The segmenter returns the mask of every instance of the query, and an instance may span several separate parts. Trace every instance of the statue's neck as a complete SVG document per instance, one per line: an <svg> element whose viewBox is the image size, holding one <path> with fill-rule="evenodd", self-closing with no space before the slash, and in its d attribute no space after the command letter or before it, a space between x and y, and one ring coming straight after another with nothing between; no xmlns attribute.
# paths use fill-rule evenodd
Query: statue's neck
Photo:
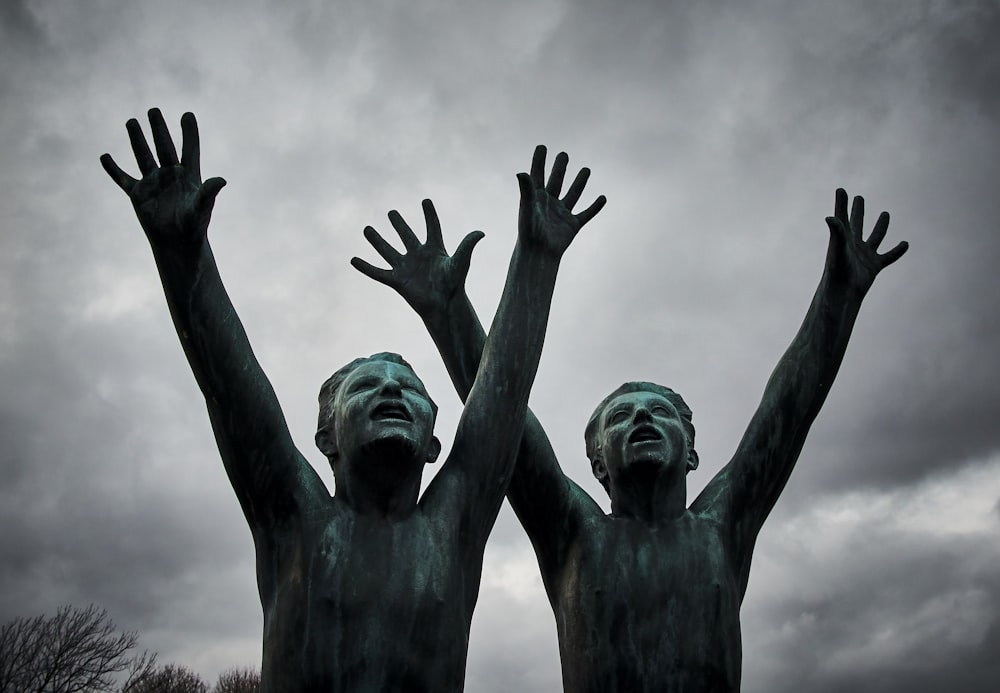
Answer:
<svg viewBox="0 0 1000 693"><path fill-rule="evenodd" d="M362 469L371 470L385 470L363 472L358 469L351 470L345 466L335 470L336 484L335 497L342 501L359 514L379 516L389 518L402 518L411 514L416 507L420 489L422 469L402 469L397 465L369 461Z"/></svg>
<svg viewBox="0 0 1000 693"><path fill-rule="evenodd" d="M661 525L677 519L686 512L686 480L685 476L673 477L664 470L640 469L618 478L611 489L612 515L616 517L625 517L635 519L650 525Z"/></svg>

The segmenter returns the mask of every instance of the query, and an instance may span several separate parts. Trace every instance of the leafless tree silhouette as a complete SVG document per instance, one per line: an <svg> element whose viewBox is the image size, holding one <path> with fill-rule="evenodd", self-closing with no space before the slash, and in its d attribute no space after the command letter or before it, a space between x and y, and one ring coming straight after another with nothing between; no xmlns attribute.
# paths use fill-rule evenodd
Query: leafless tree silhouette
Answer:
<svg viewBox="0 0 1000 693"><path fill-rule="evenodd" d="M211 693L258 693L260 688L260 674L257 670L249 668L233 668L221 673Z"/></svg>
<svg viewBox="0 0 1000 693"><path fill-rule="evenodd" d="M148 671L143 675L134 679L129 685L122 689L122 693L208 693L208 686L198 674L180 665L168 664Z"/></svg>
<svg viewBox="0 0 1000 693"><path fill-rule="evenodd" d="M106 611L91 604L85 608L61 606L55 615L15 619L0 627L0 693L103 693L118 690L125 678L125 685L148 672L156 656L145 653L134 654L138 634L134 631L119 632Z"/></svg>

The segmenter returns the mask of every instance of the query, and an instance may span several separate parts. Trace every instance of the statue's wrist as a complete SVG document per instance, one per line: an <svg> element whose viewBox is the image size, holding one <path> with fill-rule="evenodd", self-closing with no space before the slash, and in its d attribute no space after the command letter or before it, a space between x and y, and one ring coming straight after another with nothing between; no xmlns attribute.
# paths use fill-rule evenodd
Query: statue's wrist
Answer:
<svg viewBox="0 0 1000 693"><path fill-rule="evenodd" d="M203 236L195 239L180 239L175 237L166 239L157 239L147 234L148 239L155 258L159 262L163 262L173 266L193 266L199 262L208 248L207 238Z"/></svg>
<svg viewBox="0 0 1000 693"><path fill-rule="evenodd" d="M531 272L553 272L557 271L563 255L566 249L555 249L541 242L520 239L512 256L512 267L518 266Z"/></svg>
<svg viewBox="0 0 1000 693"><path fill-rule="evenodd" d="M447 325L447 311L443 309L433 308L433 309L421 311L418 313L421 319L429 330L439 329Z"/></svg>
<svg viewBox="0 0 1000 693"><path fill-rule="evenodd" d="M845 303L861 303L871 286L870 282L866 283L857 281L847 278L835 278L828 273L823 279L821 286L825 289L825 294L833 300Z"/></svg>

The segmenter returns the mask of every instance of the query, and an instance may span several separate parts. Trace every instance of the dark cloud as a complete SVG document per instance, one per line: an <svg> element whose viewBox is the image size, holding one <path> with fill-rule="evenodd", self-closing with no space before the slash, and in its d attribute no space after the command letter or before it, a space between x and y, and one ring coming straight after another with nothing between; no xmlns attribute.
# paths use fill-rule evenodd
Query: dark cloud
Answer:
<svg viewBox="0 0 1000 693"><path fill-rule="evenodd" d="M928 144L921 164L894 172L905 202L890 230L911 241L910 253L888 272L899 275L894 286L880 279L868 299L844 367L845 372L831 397L828 418L812 441L821 447L826 483L842 484L906 482L1000 449L1000 437L993 422L1000 407L1000 368L993 355L1000 347L1000 334L992 317L1000 311L1000 301L993 269L1000 258L993 220L1000 211L990 183L1000 175L996 126L984 123L975 135L960 134L956 131L954 139ZM846 440L862 454L845 455ZM832 478L834 468L845 471L839 482ZM872 385L859 397L863 379Z"/></svg>
<svg viewBox="0 0 1000 693"><path fill-rule="evenodd" d="M856 687L862 690L937 690L950 675L966 690L986 690L996 674L996 666L974 666L988 650L1000 618L1000 592L996 589L1000 560L994 540L998 520L990 510L998 487L998 466L995 458L981 469L969 468L958 474L949 472L905 489L816 497L810 507L789 514L780 509L760 538L756 565L744 609L744 632L755 631L758 637L745 640L748 690L833 690Z"/></svg>
<svg viewBox="0 0 1000 693"><path fill-rule="evenodd" d="M150 465L179 452L187 441L175 434L168 445L156 437L155 417L178 419L176 394L163 391L156 393L157 403L150 405L147 384L137 377L129 384L114 381L115 371L134 361L128 353L104 342L114 334L103 332L98 335L69 334L52 342L29 341L17 357L0 360L0 371L7 395L3 402L5 480L2 508L4 526L17 529L3 535L2 553L24 572L10 576L0 610L8 617L29 607L44 608L46 597L38 592L39 581L57 580L72 592L66 598L89 594L111 607L133 596L121 586L137 576L167 580L188 560L184 546L205 547L191 539L193 527L178 526L174 499L141 483ZM146 410L152 415L144 422L136 421L129 411ZM100 341L100 347L87 345L88 337ZM94 356L103 352L103 362Z"/></svg>
<svg viewBox="0 0 1000 693"><path fill-rule="evenodd" d="M1000 74L1000 48L992 38L1000 28L1000 8L994 0L981 0L956 6L946 3L933 3L932 17L938 21L926 22L917 28L922 45L927 49L926 57L929 70L928 85L933 91L934 96L943 100L946 108L960 108L970 105L988 118L996 113L1000 96L998 81Z"/></svg>
<svg viewBox="0 0 1000 693"><path fill-rule="evenodd" d="M24 0L1 0L0 5L0 30L4 38L4 45L3 52L8 59L22 50L37 56L47 43L44 28L31 7L31 3Z"/></svg>

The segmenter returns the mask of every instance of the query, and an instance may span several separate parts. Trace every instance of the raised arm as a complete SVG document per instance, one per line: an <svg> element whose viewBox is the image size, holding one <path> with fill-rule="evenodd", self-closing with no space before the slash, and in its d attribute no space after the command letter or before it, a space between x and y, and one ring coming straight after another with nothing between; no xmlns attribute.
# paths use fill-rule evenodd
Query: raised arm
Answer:
<svg viewBox="0 0 1000 693"><path fill-rule="evenodd" d="M863 237L864 199L855 197L849 219L847 213L847 192L838 188L835 203L835 215L826 219L830 232L828 251L823 274L802 325L769 379L762 400L745 433L733 458L708 485L692 506L693 511L715 513L732 528L734 544L742 569L741 576L745 588L754 541L759 530L783 489L800 453L809 429L824 402L844 356L862 301L880 271L900 258L909 246L903 241L884 255L877 252L889 226L889 214L882 211L867 241Z"/></svg>
<svg viewBox="0 0 1000 693"><path fill-rule="evenodd" d="M468 234L450 257L446 251L439 223L431 201L424 200L424 211L427 222L427 240L423 244L395 211L389 217L405 249L401 254L370 226L365 229L365 237L392 269L378 268L358 258L352 259L352 265L367 276L396 290L420 316L439 351L458 394L465 402L472 388L486 341L486 333L465 291L464 283L469 270L473 248L484 235L478 231ZM580 521L590 514L602 514L600 507L562 472L542 425L528 409L516 465L506 494L536 549L546 575L562 565L565 550Z"/></svg>
<svg viewBox="0 0 1000 693"><path fill-rule="evenodd" d="M400 255L370 228L365 235L394 270L380 270L356 258L352 264L369 276L395 287L424 318L445 359L456 386L466 403L449 461L426 495L432 498L439 480L449 484L448 475L461 479L464 496L460 502L477 544L484 542L493 524L509 480L527 410L527 398L537 369L559 260L580 228L600 210L606 200L602 197L581 214L571 213L583 192L590 171L583 169L560 201L559 197L568 160L564 153L557 156L547 186L544 180L545 148L535 150L530 174L518 174L521 196L517 241L501 301L488 339L484 340L481 326L461 288L473 247L481 235L477 232L466 237L452 259L446 256L432 205L425 203L428 226L428 243L422 247L409 227L396 215L390 217L409 254ZM448 302L447 314L441 307Z"/></svg>
<svg viewBox="0 0 1000 693"><path fill-rule="evenodd" d="M201 179L199 138L196 120L190 112L182 117L183 146L180 161L160 110L151 109L149 118L159 166L136 120L130 119L126 126L141 175L139 181L122 171L107 153L100 158L105 170L129 197L150 244L176 331L206 403L224 465L251 528L269 527L293 510L296 503L312 502L326 493L321 481L293 445L273 389L254 356L243 327L224 288L206 235L215 199L225 182L222 178Z"/></svg>

